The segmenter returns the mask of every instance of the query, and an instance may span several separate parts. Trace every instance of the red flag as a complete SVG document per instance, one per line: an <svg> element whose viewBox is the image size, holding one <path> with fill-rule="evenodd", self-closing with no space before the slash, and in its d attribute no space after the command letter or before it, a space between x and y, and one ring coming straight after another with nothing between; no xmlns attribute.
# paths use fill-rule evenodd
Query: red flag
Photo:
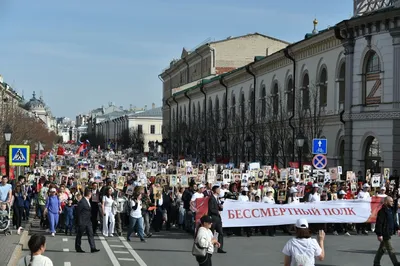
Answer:
<svg viewBox="0 0 400 266"><path fill-rule="evenodd" d="M64 156L65 154L65 150L62 146L58 146L57 155Z"/></svg>
<svg viewBox="0 0 400 266"><path fill-rule="evenodd" d="M208 207L209 197L204 197L206 198L200 198L196 199L196 208L197 210L195 220L196 220L196 224L199 223L200 220L203 216L208 214Z"/></svg>

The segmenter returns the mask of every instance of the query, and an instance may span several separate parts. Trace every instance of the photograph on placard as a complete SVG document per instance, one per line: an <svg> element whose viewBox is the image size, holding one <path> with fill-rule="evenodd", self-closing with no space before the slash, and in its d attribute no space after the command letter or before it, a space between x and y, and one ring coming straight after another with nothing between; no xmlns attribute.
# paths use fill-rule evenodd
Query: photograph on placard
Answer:
<svg viewBox="0 0 400 266"><path fill-rule="evenodd" d="M153 190L154 196L154 200L160 200L162 197L162 191L163 191L162 187L155 187L153 188L154 192Z"/></svg>
<svg viewBox="0 0 400 266"><path fill-rule="evenodd" d="M333 168L329 168L330 179L333 180L337 180L338 178L337 167L331 167Z"/></svg>
<svg viewBox="0 0 400 266"><path fill-rule="evenodd" d="M189 166L188 163L190 162L186 162L186 173L184 174L191 175L193 174L193 167L192 169L191 161Z"/></svg>
<svg viewBox="0 0 400 266"><path fill-rule="evenodd" d="M142 162L143 164L147 164L147 160L148 162L147 157L142 157Z"/></svg>
<svg viewBox="0 0 400 266"><path fill-rule="evenodd" d="M265 171L264 169L260 169L256 171L257 175L256 176L256 181L262 181L264 180L264 176L266 176L264 171Z"/></svg>
<svg viewBox="0 0 400 266"><path fill-rule="evenodd" d="M298 186L297 184L297 188L298 194L297 192L297 197L302 198L304 197L305 191L305 185L303 185L299 184Z"/></svg>
<svg viewBox="0 0 400 266"><path fill-rule="evenodd" d="M388 180L390 177L390 168L384 168L384 176L385 180Z"/></svg>
<svg viewBox="0 0 400 266"><path fill-rule="evenodd" d="M288 177L288 173L287 169L280 169L280 172L279 181L282 181L286 182Z"/></svg>
<svg viewBox="0 0 400 266"><path fill-rule="evenodd" d="M381 174L374 174L373 176L372 174L371 181L371 187L376 188L381 186Z"/></svg>
<svg viewBox="0 0 400 266"><path fill-rule="evenodd" d="M175 175L170 175L170 186L173 187L177 186L178 184L177 176Z"/></svg>
<svg viewBox="0 0 400 266"><path fill-rule="evenodd" d="M132 196L134 191L134 186L130 185L132 186L128 186L125 193L127 195Z"/></svg>
<svg viewBox="0 0 400 266"><path fill-rule="evenodd" d="M282 201L283 203L286 199L286 195L287 191L286 189L280 189L279 191L278 189L277 201Z"/></svg>
<svg viewBox="0 0 400 266"><path fill-rule="evenodd" d="M186 161L183 159L181 159L179 163L179 167L182 169L185 169L186 167Z"/></svg>
<svg viewBox="0 0 400 266"><path fill-rule="evenodd" d="M248 186L249 184L249 175L250 177L249 173L243 173L241 177L241 184L242 188L244 186Z"/></svg>
<svg viewBox="0 0 400 266"><path fill-rule="evenodd" d="M208 168L207 171L207 182L212 184L215 183L216 177L216 172L214 168Z"/></svg>
<svg viewBox="0 0 400 266"><path fill-rule="evenodd" d="M180 183L181 187L189 187L189 183L188 176L184 175L183 175L181 177Z"/></svg>
<svg viewBox="0 0 400 266"><path fill-rule="evenodd" d="M231 180L231 175L232 171L227 169L224 169L222 175L222 181L226 182L230 182Z"/></svg>
<svg viewBox="0 0 400 266"><path fill-rule="evenodd" d="M126 179L125 176L118 176L117 181L117 186L116 184L117 189L122 190L123 190Z"/></svg>

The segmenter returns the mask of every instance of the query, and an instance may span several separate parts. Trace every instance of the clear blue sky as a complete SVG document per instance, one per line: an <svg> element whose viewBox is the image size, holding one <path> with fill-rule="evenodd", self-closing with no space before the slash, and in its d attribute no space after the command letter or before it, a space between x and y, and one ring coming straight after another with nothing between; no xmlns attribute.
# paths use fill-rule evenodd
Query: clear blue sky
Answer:
<svg viewBox="0 0 400 266"><path fill-rule="evenodd" d="M351 17L353 0L291 0L281 1L259 0L204 0L200 1L168 0L113 0L0 0L0 29L2 40L0 44L0 72L6 81L29 99L35 90L38 96L41 91L45 100L55 116L67 116L73 119L76 114L87 112L111 101L126 108L131 104L138 106L151 105L152 101L160 107L162 96L162 85L157 76L169 63L172 59L180 56L182 47L193 48L209 37L217 39L257 32L292 42L302 39L306 33L312 31L314 16L318 19L320 29L333 25L342 20Z"/></svg>

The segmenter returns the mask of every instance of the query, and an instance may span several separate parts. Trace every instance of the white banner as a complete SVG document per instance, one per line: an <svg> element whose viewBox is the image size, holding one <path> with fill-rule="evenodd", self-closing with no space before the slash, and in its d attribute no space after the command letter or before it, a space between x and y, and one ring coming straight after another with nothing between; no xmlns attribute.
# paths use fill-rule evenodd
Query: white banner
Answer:
<svg viewBox="0 0 400 266"><path fill-rule="evenodd" d="M309 223L356 223L375 222L377 213L382 205L384 198L373 197L372 199L366 200L346 200L326 201L315 203L283 204L285 205L250 202L246 202L227 200L224 203L223 210L221 214L223 226L224 227L266 226L295 224L298 218L306 218Z"/></svg>

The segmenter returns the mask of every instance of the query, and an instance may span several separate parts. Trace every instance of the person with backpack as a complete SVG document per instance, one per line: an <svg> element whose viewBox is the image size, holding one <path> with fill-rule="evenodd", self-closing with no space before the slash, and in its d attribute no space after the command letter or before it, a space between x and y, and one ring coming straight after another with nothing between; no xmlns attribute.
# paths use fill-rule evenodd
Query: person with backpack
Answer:
<svg viewBox="0 0 400 266"><path fill-rule="evenodd" d="M284 254L284 266L315 266L315 257L319 259L320 261L324 260L325 256L324 246L325 232L322 230L319 231L318 240L311 238L311 232L309 228L308 221L304 218L298 219L295 226L296 230L296 236L288 241L281 252Z"/></svg>

